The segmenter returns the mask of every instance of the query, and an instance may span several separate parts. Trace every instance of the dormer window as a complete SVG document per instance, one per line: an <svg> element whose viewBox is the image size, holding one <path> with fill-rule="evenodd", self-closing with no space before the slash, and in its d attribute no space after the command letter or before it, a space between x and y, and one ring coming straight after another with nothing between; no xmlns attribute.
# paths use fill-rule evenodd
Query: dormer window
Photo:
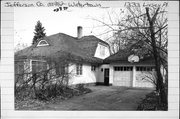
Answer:
<svg viewBox="0 0 180 119"><path fill-rule="evenodd" d="M105 47L100 45L100 56L103 56L101 57L105 56Z"/></svg>
<svg viewBox="0 0 180 119"><path fill-rule="evenodd" d="M48 46L49 45L46 40L43 40L39 41L39 42L37 46Z"/></svg>

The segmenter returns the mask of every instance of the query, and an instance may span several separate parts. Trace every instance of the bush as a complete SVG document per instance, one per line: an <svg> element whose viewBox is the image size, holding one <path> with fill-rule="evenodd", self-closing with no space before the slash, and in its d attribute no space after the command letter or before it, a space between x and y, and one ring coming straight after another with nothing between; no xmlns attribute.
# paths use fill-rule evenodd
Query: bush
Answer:
<svg viewBox="0 0 180 119"><path fill-rule="evenodd" d="M80 93L86 94L84 93L90 93L92 91L90 89L85 87L85 84L77 84L76 87L77 90L81 92Z"/></svg>
<svg viewBox="0 0 180 119"><path fill-rule="evenodd" d="M157 92L153 92L151 93L145 96L147 97L143 100L142 101L139 105L137 109L138 110L162 110L166 111L168 109L168 105L166 104L161 103L157 102L160 100L158 99L159 97L160 96L155 93Z"/></svg>
<svg viewBox="0 0 180 119"><path fill-rule="evenodd" d="M60 84L59 84L55 83L57 84L51 84L47 85L43 88L40 87L36 88L35 93L33 89L32 91L32 87L28 86L18 87L16 91L15 96L17 100L23 100L28 98L32 99L36 99L44 101L50 100L50 99L58 97L56 96L61 96L63 98L69 98L71 97L80 95L91 92L91 90L87 88L85 88L84 84L80 84L76 85L76 87L75 88L68 86Z"/></svg>

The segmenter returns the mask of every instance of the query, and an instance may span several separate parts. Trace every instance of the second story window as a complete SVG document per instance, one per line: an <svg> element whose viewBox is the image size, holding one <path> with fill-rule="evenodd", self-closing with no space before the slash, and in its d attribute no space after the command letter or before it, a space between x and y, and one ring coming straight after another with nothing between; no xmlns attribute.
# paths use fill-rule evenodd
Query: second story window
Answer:
<svg viewBox="0 0 180 119"><path fill-rule="evenodd" d="M100 56L105 56L105 47L104 46L100 46Z"/></svg>
<svg viewBox="0 0 180 119"><path fill-rule="evenodd" d="M76 64L76 74L78 75L82 75L82 64Z"/></svg>

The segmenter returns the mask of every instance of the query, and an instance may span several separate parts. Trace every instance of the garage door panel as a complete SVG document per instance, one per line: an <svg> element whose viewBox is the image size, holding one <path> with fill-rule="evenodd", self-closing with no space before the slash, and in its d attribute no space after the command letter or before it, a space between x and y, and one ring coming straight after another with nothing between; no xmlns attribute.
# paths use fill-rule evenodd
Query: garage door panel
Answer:
<svg viewBox="0 0 180 119"><path fill-rule="evenodd" d="M154 78L152 74L154 74L152 72L148 72L144 71L145 72L139 71L137 71L136 74L136 78L135 87L154 87L154 85L151 80L154 80Z"/></svg>
<svg viewBox="0 0 180 119"><path fill-rule="evenodd" d="M131 82L132 78L132 71L115 71L114 74L114 78L113 85L120 86L132 86L132 80Z"/></svg>

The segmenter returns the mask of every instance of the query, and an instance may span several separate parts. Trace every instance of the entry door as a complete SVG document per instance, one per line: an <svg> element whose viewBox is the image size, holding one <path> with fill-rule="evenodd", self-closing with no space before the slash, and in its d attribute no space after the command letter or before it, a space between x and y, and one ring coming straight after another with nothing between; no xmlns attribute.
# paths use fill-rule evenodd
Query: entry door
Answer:
<svg viewBox="0 0 180 119"><path fill-rule="evenodd" d="M104 70L104 84L108 86L109 84L109 70L110 69L106 68Z"/></svg>

